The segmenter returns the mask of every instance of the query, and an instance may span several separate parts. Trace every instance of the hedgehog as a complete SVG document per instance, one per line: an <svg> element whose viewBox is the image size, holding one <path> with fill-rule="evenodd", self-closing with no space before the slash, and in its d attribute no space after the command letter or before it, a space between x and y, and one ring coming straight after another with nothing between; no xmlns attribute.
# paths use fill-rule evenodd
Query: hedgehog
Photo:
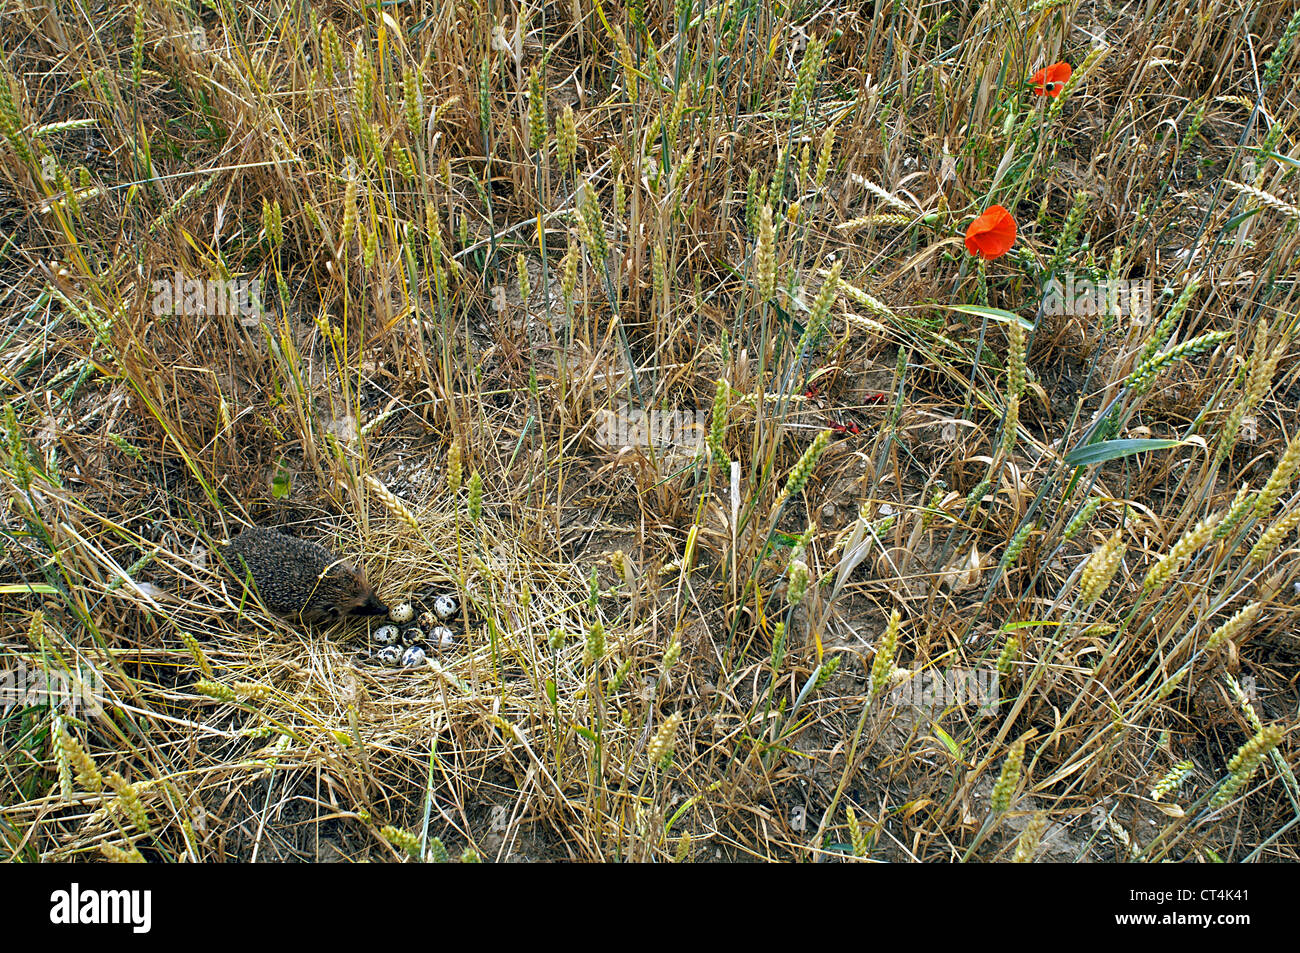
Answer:
<svg viewBox="0 0 1300 953"><path fill-rule="evenodd" d="M388 612L387 606L375 595L364 574L321 545L268 528L251 528L234 537L227 546L223 555L226 567L242 583L250 572L254 586L267 608L280 615L299 618L305 623L330 621L347 615L382 615Z"/></svg>

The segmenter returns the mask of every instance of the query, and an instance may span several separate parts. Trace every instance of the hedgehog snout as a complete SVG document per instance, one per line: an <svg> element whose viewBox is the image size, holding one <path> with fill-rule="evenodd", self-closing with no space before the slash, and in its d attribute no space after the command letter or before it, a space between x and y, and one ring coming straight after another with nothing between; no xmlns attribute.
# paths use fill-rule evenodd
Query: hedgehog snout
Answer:
<svg viewBox="0 0 1300 953"><path fill-rule="evenodd" d="M367 596L353 611L354 614L363 616L386 615L390 609L376 596L372 593Z"/></svg>

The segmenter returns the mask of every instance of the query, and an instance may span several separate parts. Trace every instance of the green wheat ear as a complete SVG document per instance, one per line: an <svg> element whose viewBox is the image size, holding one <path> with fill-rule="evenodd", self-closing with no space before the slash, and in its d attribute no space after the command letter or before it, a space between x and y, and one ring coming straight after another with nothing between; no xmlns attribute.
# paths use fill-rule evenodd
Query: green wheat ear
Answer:
<svg viewBox="0 0 1300 953"><path fill-rule="evenodd" d="M1224 515L1220 512L1206 517L1185 532L1182 536L1148 573L1143 583L1143 592L1148 593L1159 591L1178 570L1196 553L1205 547L1213 539L1213 531Z"/></svg>
<svg viewBox="0 0 1300 953"><path fill-rule="evenodd" d="M801 559L796 559L791 562L789 570L789 582L787 592L787 599L792 608L801 605L804 599L807 590L809 579L809 568Z"/></svg>
<svg viewBox="0 0 1300 953"><path fill-rule="evenodd" d="M529 95L528 124L529 144L532 152L540 152L546 143L548 136L548 129L545 108L545 94L535 67L530 73L529 82Z"/></svg>
<svg viewBox="0 0 1300 953"><path fill-rule="evenodd" d="M675 711L661 725L651 740L647 749L647 758L650 765L655 766L662 770L666 770L671 763L675 744L677 731L683 720L683 716Z"/></svg>
<svg viewBox="0 0 1300 953"><path fill-rule="evenodd" d="M146 861L134 844L128 841L128 847L124 849L112 843L102 843L99 849L104 858L111 863L145 863Z"/></svg>
<svg viewBox="0 0 1300 953"><path fill-rule="evenodd" d="M1155 355L1138 366L1125 382L1125 386L1131 387L1136 395L1142 395L1149 391L1156 378L1167 368L1173 364L1211 349L1231 337L1231 331L1217 331L1207 333L1177 345L1164 352Z"/></svg>
<svg viewBox="0 0 1300 953"><path fill-rule="evenodd" d="M35 166L37 162L23 130L26 124L18 108L13 92L16 86L15 81L6 69L0 68L0 133L10 144L16 154L29 166Z"/></svg>
<svg viewBox="0 0 1300 953"><path fill-rule="evenodd" d="M1213 539L1217 541L1227 538L1245 516L1253 507L1257 497L1256 493L1251 492L1248 484L1243 484L1239 489L1233 501L1224 517L1216 527L1213 534Z"/></svg>
<svg viewBox="0 0 1300 953"><path fill-rule="evenodd" d="M588 628L585 647L588 661L592 663L598 663L603 659L606 651L606 635L604 625L600 620L596 620Z"/></svg>
<svg viewBox="0 0 1300 953"><path fill-rule="evenodd" d="M727 420L729 389L725 377L717 380L712 410L711 422L707 442L712 463L716 466L722 466L728 463L724 442Z"/></svg>
<svg viewBox="0 0 1300 953"><path fill-rule="evenodd" d="M759 300L763 302L770 301L774 296L776 272L775 249L775 233L772 208L770 204L764 204L758 214L758 242L755 258L758 277Z"/></svg>
<svg viewBox="0 0 1300 953"><path fill-rule="evenodd" d="M351 237L356 226L358 212L357 207L357 179L353 176L349 176L345 187L344 204L344 213L340 228L340 250L345 249Z"/></svg>
<svg viewBox="0 0 1300 953"><path fill-rule="evenodd" d="M580 212L579 224L582 229L581 237L596 264L603 264L608 256L608 242L604 224L595 190L588 182L584 182L583 187L584 200Z"/></svg>
<svg viewBox="0 0 1300 953"><path fill-rule="evenodd" d="M442 840L435 836L428 838L428 856L430 861L434 863L445 863L449 862L449 854Z"/></svg>
<svg viewBox="0 0 1300 953"><path fill-rule="evenodd" d="M1080 605L1085 608L1097 601L1115 575L1126 551L1126 545L1121 542L1121 534L1118 530L1096 549L1085 565L1080 580Z"/></svg>
<svg viewBox="0 0 1300 953"><path fill-rule="evenodd" d="M141 86L142 75L144 44L144 4L138 4L135 10L132 51L132 78L133 84L137 89Z"/></svg>
<svg viewBox="0 0 1300 953"><path fill-rule="evenodd" d="M78 781L84 790L95 792L101 791L104 783L103 778L95 762L76 739L66 730L66 726L61 725L58 739L68 763L73 770Z"/></svg>
<svg viewBox="0 0 1300 953"><path fill-rule="evenodd" d="M478 470L474 470L470 476L468 491L468 514L472 523L477 524L481 518L482 512L482 505L483 485Z"/></svg>
<svg viewBox="0 0 1300 953"><path fill-rule="evenodd" d="M379 832L391 843L405 852L413 859L418 861L422 859L419 838L407 831L390 825L384 825Z"/></svg>
<svg viewBox="0 0 1300 953"><path fill-rule="evenodd" d="M1300 9L1292 15L1282 36L1265 66L1263 84L1266 89L1278 81L1284 64L1298 35L1300 35Z"/></svg>
<svg viewBox="0 0 1300 953"><path fill-rule="evenodd" d="M139 786L128 783L115 771L109 771L104 778L117 795L117 799L114 803L115 807L135 824L141 832L149 833L151 829L147 812L139 796Z"/></svg>
<svg viewBox="0 0 1300 953"><path fill-rule="evenodd" d="M1211 802L1212 807L1222 807L1232 800L1240 789L1253 777L1266 755L1280 744L1284 735L1283 729L1275 724L1261 727L1255 736L1242 745L1228 765L1229 775Z"/></svg>
<svg viewBox="0 0 1300 953"><path fill-rule="evenodd" d="M757 231L758 225L757 215L759 206L758 183L758 167L752 167L749 175L746 193L745 208L745 223L747 228L751 233Z"/></svg>
<svg viewBox="0 0 1300 953"><path fill-rule="evenodd" d="M1272 512L1283 493L1287 491L1294 480L1300 465L1300 431L1292 438L1266 484L1256 499L1254 511L1257 518L1264 519Z"/></svg>
<svg viewBox="0 0 1300 953"><path fill-rule="evenodd" d="M877 647L871 670L871 697L878 697L888 686L892 673L901 625L901 614L895 607L892 611L885 630Z"/></svg>
<svg viewBox="0 0 1300 953"><path fill-rule="evenodd" d="M447 463L447 485L449 494L454 496L458 491L461 485L463 476L463 468L461 442L458 436L453 442L448 452Z"/></svg>
<svg viewBox="0 0 1300 953"><path fill-rule="evenodd" d="M406 69L403 75L403 113L411 140L418 143L420 139L421 128L424 111L423 93L419 76L415 69Z"/></svg>
<svg viewBox="0 0 1300 953"><path fill-rule="evenodd" d="M1033 858L1037 851L1048 822L1048 814L1044 811L1038 811L1033 814L1018 840L1013 862L1018 863L1032 862Z"/></svg>
<svg viewBox="0 0 1300 953"><path fill-rule="evenodd" d="M1223 643L1234 640L1243 630L1250 626L1264 605L1258 601L1247 605L1219 627L1207 640L1205 646L1205 653L1210 654L1217 650Z"/></svg>
<svg viewBox="0 0 1300 953"><path fill-rule="evenodd" d="M853 807L849 806L846 813L850 834L850 846L855 857L866 857L868 852L867 834L862 830Z"/></svg>
<svg viewBox="0 0 1300 953"><path fill-rule="evenodd" d="M1194 762L1187 760L1178 763L1152 787L1151 800L1158 801L1167 794L1179 788L1184 780L1189 777L1194 769Z"/></svg>
<svg viewBox="0 0 1300 953"><path fill-rule="evenodd" d="M516 263L518 287L518 292L523 304L527 306L530 297L531 287L526 258L523 253L516 254Z"/></svg>
<svg viewBox="0 0 1300 953"><path fill-rule="evenodd" d="M684 863L689 862L692 848L692 839L689 832L685 832L679 840L674 855L674 863Z"/></svg>
<svg viewBox="0 0 1300 953"><path fill-rule="evenodd" d="M827 429L820 432L793 468L781 493L778 498L778 502L797 495L801 492L809 480L819 458L829 445L832 437L832 431Z"/></svg>
<svg viewBox="0 0 1300 953"><path fill-rule="evenodd" d="M1013 795L1020 779L1025 750L1025 739L1018 739L1012 746L993 789L991 807L995 815L1004 814L1010 807Z"/></svg>
<svg viewBox="0 0 1300 953"><path fill-rule="evenodd" d="M1264 533L1248 555L1253 563L1263 563L1273 552L1286 536L1300 524L1300 506L1280 519Z"/></svg>
<svg viewBox="0 0 1300 953"><path fill-rule="evenodd" d="M576 167L577 138L575 116L571 105L566 104L561 114L557 129L557 156L561 170L566 175L571 173Z"/></svg>
<svg viewBox="0 0 1300 953"><path fill-rule="evenodd" d="M1015 663L1019 656L1019 639L1013 635L1009 635L996 661L996 669L1000 678L1005 679L1010 678L1013 672Z"/></svg>

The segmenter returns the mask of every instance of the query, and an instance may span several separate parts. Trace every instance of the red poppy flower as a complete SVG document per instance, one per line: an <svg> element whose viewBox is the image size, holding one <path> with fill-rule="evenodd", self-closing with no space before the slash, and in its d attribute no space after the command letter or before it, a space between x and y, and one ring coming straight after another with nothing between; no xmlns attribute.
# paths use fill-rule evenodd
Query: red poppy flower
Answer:
<svg viewBox="0 0 1300 953"><path fill-rule="evenodd" d="M1072 68L1068 62L1058 62L1037 72L1031 77L1031 81L1034 85L1034 95L1059 96L1065 85L1072 76Z"/></svg>
<svg viewBox="0 0 1300 953"><path fill-rule="evenodd" d="M965 245L969 253L991 260L999 257L1007 252L1015 241L1017 229L1015 220L1005 208L1000 205L995 205L990 207L974 220L967 229L965 237Z"/></svg>

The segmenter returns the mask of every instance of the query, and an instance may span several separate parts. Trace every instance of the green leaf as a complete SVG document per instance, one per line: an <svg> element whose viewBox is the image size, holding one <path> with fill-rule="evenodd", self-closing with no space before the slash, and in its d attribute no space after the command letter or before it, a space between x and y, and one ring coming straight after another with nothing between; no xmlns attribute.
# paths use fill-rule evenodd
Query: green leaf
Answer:
<svg viewBox="0 0 1300 953"><path fill-rule="evenodd" d="M1219 230L1219 234L1226 235L1243 222L1263 211L1263 205L1238 214L1228 221Z"/></svg>
<svg viewBox="0 0 1300 953"><path fill-rule="evenodd" d="M1002 626L999 631L1005 633L1013 632L1027 627L1048 626L1059 626L1063 624L1058 621L1036 620L1029 620L1025 621L1007 623Z"/></svg>
<svg viewBox="0 0 1300 953"><path fill-rule="evenodd" d="M1185 441L1165 439L1118 439L1089 445L1075 449L1066 455L1064 463L1069 466L1087 466L1154 450L1166 449L1183 445Z"/></svg>
<svg viewBox="0 0 1300 953"><path fill-rule="evenodd" d="M779 531L774 531L772 535L772 542L774 546L781 547L792 548L801 538L799 534L792 534Z"/></svg>
<svg viewBox="0 0 1300 953"><path fill-rule="evenodd" d="M1300 169L1300 162L1291 157L1274 152L1266 152L1263 154L1267 157L1292 166L1293 168Z"/></svg>
<svg viewBox="0 0 1300 953"><path fill-rule="evenodd" d="M286 498L289 494L291 489L291 474L283 465L282 459L277 466L277 470L272 480L272 497L277 500Z"/></svg>
<svg viewBox="0 0 1300 953"><path fill-rule="evenodd" d="M932 724L932 730L940 739L953 757L959 759L961 756L961 749L959 744L937 724Z"/></svg>
<svg viewBox="0 0 1300 953"><path fill-rule="evenodd" d="M25 594L57 595L59 590L49 584L37 583L30 584L22 583L0 584L0 595Z"/></svg>
<svg viewBox="0 0 1300 953"><path fill-rule="evenodd" d="M1018 322L1027 330L1033 330L1033 321L1015 313L1001 309L975 305L939 305L938 307L1006 323Z"/></svg>

